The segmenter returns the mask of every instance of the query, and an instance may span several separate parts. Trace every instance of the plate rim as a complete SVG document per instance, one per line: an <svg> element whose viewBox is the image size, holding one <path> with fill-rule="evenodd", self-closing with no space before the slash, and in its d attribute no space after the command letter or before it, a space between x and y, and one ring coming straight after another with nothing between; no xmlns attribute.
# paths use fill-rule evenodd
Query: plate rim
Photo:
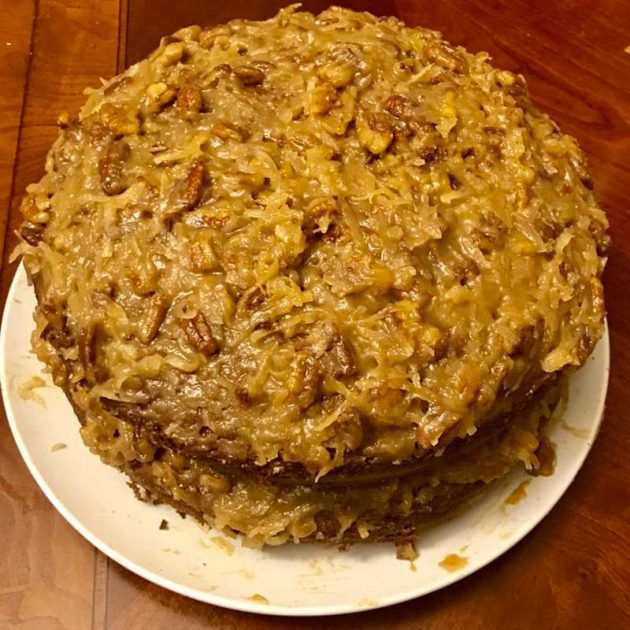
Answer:
<svg viewBox="0 0 630 630"><path fill-rule="evenodd" d="M58 498L33 459L19 429L17 416L13 408L7 357L8 336L7 324L21 281L31 288L23 262L20 262L13 277L5 302L0 329L0 390L7 420L12 436L24 463L40 489L59 514L86 540L109 558L140 577L158 586L200 602L242 612L274 616L309 617L320 617L365 612L394 605L419 598L458 582L485 567L509 551L542 522L565 494L582 467L591 450L600 430L605 413L605 405L610 379L610 337L606 319L603 336L597 344L602 346L605 377L599 394L598 417L593 423L593 433L592 438L574 461L565 481L555 499L515 530L512 536L496 546L490 553L456 572L446 573L443 578L424 586L383 597L373 605L360 606L354 603L294 607L283 605L276 605L226 597L184 585L144 567L115 549L93 532Z"/></svg>

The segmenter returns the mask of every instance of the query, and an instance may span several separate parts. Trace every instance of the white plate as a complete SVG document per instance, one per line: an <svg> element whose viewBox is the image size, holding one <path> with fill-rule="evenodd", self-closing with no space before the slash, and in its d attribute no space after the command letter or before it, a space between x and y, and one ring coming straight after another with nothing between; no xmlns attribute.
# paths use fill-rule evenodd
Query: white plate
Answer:
<svg viewBox="0 0 630 630"><path fill-rule="evenodd" d="M30 350L34 296L21 266L11 287L4 315L0 343L2 394L9 422L22 457L44 493L69 523L110 558L139 575L170 590L211 604L245 611L287 615L322 615L354 612L399 603L442 588L474 572L505 552L541 521L566 490L580 468L596 436L603 411L609 373L609 349L607 333L585 365L572 379L568 406L561 419L551 424L550 437L557 446L557 467L552 477L530 478L519 470L487 492L464 513L427 531L418 542L419 557L414 564L396 559L392 545L358 545L346 553L322 546L294 545L262 551L243 548L238 540L230 540L199 528L191 519L182 520L171 508L137 502L121 473L101 463L81 442L76 417L62 392L53 385ZM42 400L24 400L18 389L36 374L42 377L48 385L34 391ZM467 558L467 565L451 573L439 564L450 553ZM528 481L525 497L513 506L505 501L524 479ZM169 530L159 530L162 519L168 519Z"/></svg>

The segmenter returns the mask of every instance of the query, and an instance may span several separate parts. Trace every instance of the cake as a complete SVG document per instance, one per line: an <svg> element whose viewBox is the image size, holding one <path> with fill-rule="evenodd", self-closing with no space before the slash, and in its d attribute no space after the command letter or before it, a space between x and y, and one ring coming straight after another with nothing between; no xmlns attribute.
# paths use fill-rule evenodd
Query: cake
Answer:
<svg viewBox="0 0 630 630"><path fill-rule="evenodd" d="M447 515L518 465L537 475L551 472L554 449L543 433L567 375L584 363L603 333L605 314L601 278L609 243L606 218L593 196L591 179L578 144L532 105L523 77L491 66L487 53L472 54L447 42L436 32L336 7L315 16L291 6L265 22L239 20L207 29L191 25L162 40L156 52L91 92L77 117L61 116L59 136L46 159L46 175L26 190L19 249L37 297L33 346L76 411L85 444L105 462L126 473L139 499L166 503L219 530L241 533L249 545L320 541L345 545L360 541L412 542L422 524Z"/></svg>

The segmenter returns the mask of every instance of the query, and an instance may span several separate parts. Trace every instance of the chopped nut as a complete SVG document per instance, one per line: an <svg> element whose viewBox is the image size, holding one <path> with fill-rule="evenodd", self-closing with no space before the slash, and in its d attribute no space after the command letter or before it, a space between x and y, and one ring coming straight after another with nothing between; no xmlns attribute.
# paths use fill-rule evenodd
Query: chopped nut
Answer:
<svg viewBox="0 0 630 630"><path fill-rule="evenodd" d="M156 57L155 63L163 67L175 64L181 60L185 51L184 43L180 41L176 41L168 44L157 58Z"/></svg>
<svg viewBox="0 0 630 630"><path fill-rule="evenodd" d="M384 152L390 144L393 138L393 132L385 115L372 112L367 112L358 117L356 124L359 142L374 155L378 155Z"/></svg>
<svg viewBox="0 0 630 630"><path fill-rule="evenodd" d="M184 179L177 181L171 195L173 206L175 211L186 210L192 210L198 206L201 201L205 187L207 183L207 177L204 164L200 161L195 161L191 165Z"/></svg>
<svg viewBox="0 0 630 630"><path fill-rule="evenodd" d="M344 378L357 373L353 354L350 347L340 334L334 324L327 322L320 322L313 329L309 335L307 342L308 347L315 358L320 360L324 372L329 374L335 378Z"/></svg>
<svg viewBox="0 0 630 630"><path fill-rule="evenodd" d="M453 174L448 172L448 176L449 186L452 190L458 190L461 186L461 181Z"/></svg>
<svg viewBox="0 0 630 630"><path fill-rule="evenodd" d="M198 205L201 197L202 189L206 181L206 175L204 165L200 161L191 166L187 176L185 200L187 209L191 209Z"/></svg>
<svg viewBox="0 0 630 630"><path fill-rule="evenodd" d="M206 242L195 241L190 246L189 253L191 270L197 273L202 273L211 270L216 266L217 260L210 243Z"/></svg>
<svg viewBox="0 0 630 630"><path fill-rule="evenodd" d="M156 336L164 320L167 310L167 301L162 295L155 293L146 302L143 315L140 323L139 338L144 343L150 343Z"/></svg>
<svg viewBox="0 0 630 630"><path fill-rule="evenodd" d="M288 386L292 394L292 398L300 409L306 409L316 400L321 382L321 374L316 361L305 352L302 352L297 354L291 365L290 375L288 381Z"/></svg>
<svg viewBox="0 0 630 630"><path fill-rule="evenodd" d="M220 347L218 342L214 336L211 328L202 313L198 313L194 318L185 320L179 320L180 325L186 334L192 346L197 350L206 356L210 356L219 351Z"/></svg>
<svg viewBox="0 0 630 630"><path fill-rule="evenodd" d="M344 87L350 83L355 73L355 68L353 65L346 63L338 63L325 66L319 70L319 74L323 79L327 80L330 84L336 88Z"/></svg>
<svg viewBox="0 0 630 630"><path fill-rule="evenodd" d="M44 304L41 310L46 312L46 315L49 322L44 330L41 337L48 341L57 348L68 348L74 344L74 336L68 329L67 317L59 317L57 307L48 304Z"/></svg>
<svg viewBox="0 0 630 630"><path fill-rule="evenodd" d="M327 83L323 83L314 87L307 92L305 102L305 112L309 115L326 114L332 107L337 98L337 92L331 84Z"/></svg>
<svg viewBox="0 0 630 630"><path fill-rule="evenodd" d="M356 373L356 368L354 358L350 347L344 339L339 337L334 342L325 362L327 364L328 370L334 378L343 378L351 376Z"/></svg>
<svg viewBox="0 0 630 630"><path fill-rule="evenodd" d="M591 335L591 331L586 327L585 327L578 341L577 350L577 355L579 360L582 365L588 357L594 347L595 343Z"/></svg>
<svg viewBox="0 0 630 630"><path fill-rule="evenodd" d="M135 110L129 107L119 106L109 102L103 105L99 111L99 117L102 124L108 131L118 137L125 135L133 135L138 133L140 129Z"/></svg>
<svg viewBox="0 0 630 630"><path fill-rule="evenodd" d="M191 83L185 83L180 89L177 95L177 107L181 110L191 113L197 113L201 111L202 105L202 100L201 93L198 87Z"/></svg>
<svg viewBox="0 0 630 630"><path fill-rule="evenodd" d="M462 55L444 42L430 43L425 49L425 53L428 59L443 68L459 73L465 72L468 66L466 61Z"/></svg>
<svg viewBox="0 0 630 630"><path fill-rule="evenodd" d="M359 65L359 59L349 45L341 45L335 47L328 56L328 60L318 71L319 76L327 81L336 88L346 87L352 81Z"/></svg>
<svg viewBox="0 0 630 630"><path fill-rule="evenodd" d="M229 123L217 122L212 126L212 133L224 141L229 140L240 142L246 137L243 130Z"/></svg>
<svg viewBox="0 0 630 630"><path fill-rule="evenodd" d="M514 100L516 105L520 107L525 111L529 110L532 106L526 84L522 78L516 75L512 75L514 81L510 84L505 86L506 91Z"/></svg>
<svg viewBox="0 0 630 630"><path fill-rule="evenodd" d="M146 91L147 95L152 99L158 99L167 89L166 83L162 82L157 82L159 83L154 83L149 86Z"/></svg>
<svg viewBox="0 0 630 630"><path fill-rule="evenodd" d="M168 87L166 83L162 82L158 82L150 85L146 91L146 99L144 99L141 106L145 112L150 114L158 112L173 101L176 95L174 90Z"/></svg>
<svg viewBox="0 0 630 630"><path fill-rule="evenodd" d="M384 107L389 113L398 118L407 118L411 113L411 105L409 101L405 96L394 94L385 101Z"/></svg>
<svg viewBox="0 0 630 630"><path fill-rule="evenodd" d="M160 523L159 528L161 530L168 530L169 528L169 524L167 520L166 519L162 519Z"/></svg>
<svg viewBox="0 0 630 630"><path fill-rule="evenodd" d="M115 141L110 143L106 151L104 156L99 159L98 164L99 174L103 191L109 196L121 194L128 188L127 178L125 172L125 167L130 151L127 142Z"/></svg>
<svg viewBox="0 0 630 630"><path fill-rule="evenodd" d="M243 86L250 87L254 87L262 84L265 78L265 73L261 68L253 65L244 65L233 68L234 73L238 78Z"/></svg>
<svg viewBox="0 0 630 630"><path fill-rule="evenodd" d="M192 25L178 29L173 35L176 40L185 41L185 40L192 41L198 41L203 30L201 26L194 24L196 25Z"/></svg>

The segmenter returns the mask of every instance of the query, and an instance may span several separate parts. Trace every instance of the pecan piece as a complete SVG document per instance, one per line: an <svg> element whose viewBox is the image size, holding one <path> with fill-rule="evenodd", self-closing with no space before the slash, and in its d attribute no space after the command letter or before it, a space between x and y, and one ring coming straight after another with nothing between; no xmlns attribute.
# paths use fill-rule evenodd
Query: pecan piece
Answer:
<svg viewBox="0 0 630 630"><path fill-rule="evenodd" d="M436 42L428 45L425 49L425 53L429 61L430 61L447 70L451 70L457 73L462 73L468 70L468 65L465 59L459 52L448 45L444 42Z"/></svg>
<svg viewBox="0 0 630 630"><path fill-rule="evenodd" d="M318 72L319 76L329 82L336 88L341 88L347 86L353 79L359 68L359 56L352 50L351 46L345 45L339 45L334 47L327 56L327 60Z"/></svg>
<svg viewBox="0 0 630 630"><path fill-rule="evenodd" d="M174 100L176 95L174 90L168 87L168 85L164 82L158 82L150 85L146 91L146 113L151 114L158 112L168 105Z"/></svg>
<svg viewBox="0 0 630 630"><path fill-rule="evenodd" d="M299 352L292 362L289 379L289 387L291 391L291 399L297 404L300 409L307 409L317 398L321 381L321 373L315 360L305 352Z"/></svg>
<svg viewBox="0 0 630 630"><path fill-rule="evenodd" d="M248 87L253 87L261 85L265 78L265 73L261 68L253 65L241 65L243 66L234 67L233 71L240 81L241 85Z"/></svg>
<svg viewBox="0 0 630 630"><path fill-rule="evenodd" d="M365 112L356 120L356 126L359 142L363 146L374 155L378 155L387 150L393 138L393 134L392 129L385 115L377 112Z"/></svg>
<svg viewBox="0 0 630 630"><path fill-rule="evenodd" d="M176 103L178 108L179 109L185 112L192 113L197 113L201 111L202 107L202 98L201 93L198 87L191 83L185 83L179 90Z"/></svg>
<svg viewBox="0 0 630 630"><path fill-rule="evenodd" d="M231 140L239 142L246 140L249 136L248 132L242 128L232 124L219 121L212 126L212 133L224 141Z"/></svg>
<svg viewBox="0 0 630 630"><path fill-rule="evenodd" d="M209 242L205 241L192 242L189 249L189 262L191 270L197 273L202 273L213 269L217 263L217 258Z"/></svg>
<svg viewBox="0 0 630 630"><path fill-rule="evenodd" d="M99 117L100 121L108 131L118 138L124 135L133 135L139 133L140 127L135 108L126 107L108 102L103 105L99 111Z"/></svg>
<svg viewBox="0 0 630 630"><path fill-rule="evenodd" d="M155 58L154 63L159 67L164 68L177 63L182 60L185 52L185 48L184 43L175 38L175 41L169 41L158 56ZM170 38L165 38L163 39L167 40Z"/></svg>
<svg viewBox="0 0 630 630"><path fill-rule="evenodd" d="M211 328L204 315L200 311L194 318L186 320L180 320L179 323L183 329L189 341L194 348L206 356L211 356L220 350L219 344L213 333Z"/></svg>
<svg viewBox="0 0 630 630"><path fill-rule="evenodd" d="M104 156L99 159L98 164L98 168L102 189L107 195L111 196L120 194L126 190L128 186L125 170L126 161L129 157L130 149L126 142L115 142L110 143L107 149Z"/></svg>
<svg viewBox="0 0 630 630"><path fill-rule="evenodd" d="M356 373L356 368L354 358L351 350L349 346L343 338L339 336L335 340L323 363L324 365L334 378L343 378L351 376Z"/></svg>
<svg viewBox="0 0 630 630"><path fill-rule="evenodd" d="M337 93L334 87L329 83L323 83L315 86L307 92L305 102L305 110L308 115L316 115L325 114L330 111L337 98Z"/></svg>
<svg viewBox="0 0 630 630"><path fill-rule="evenodd" d="M191 165L184 179L177 182L173 190L172 200L176 210L192 210L198 206L202 199L205 188L208 182L204 165L201 161L195 161Z"/></svg>
<svg viewBox="0 0 630 630"><path fill-rule="evenodd" d="M198 205L201 198L202 189L206 181L206 176L205 169L202 163L196 162L191 167L188 173L186 181L185 201L186 203L187 209L191 209Z"/></svg>
<svg viewBox="0 0 630 630"><path fill-rule="evenodd" d="M395 94L392 95L385 101L384 106L385 110L393 116L400 118L408 118L411 114L411 105L408 98L402 95Z"/></svg>
<svg viewBox="0 0 630 630"><path fill-rule="evenodd" d="M335 378L344 378L356 374L356 367L352 350L348 343L341 335L332 323L322 323L315 326L309 335L307 341L310 351L320 362L323 372Z"/></svg>
<svg viewBox="0 0 630 630"><path fill-rule="evenodd" d="M150 343L156 337L163 322L167 311L167 303L164 297L160 294L153 294L146 302L139 329L139 338L144 343Z"/></svg>

